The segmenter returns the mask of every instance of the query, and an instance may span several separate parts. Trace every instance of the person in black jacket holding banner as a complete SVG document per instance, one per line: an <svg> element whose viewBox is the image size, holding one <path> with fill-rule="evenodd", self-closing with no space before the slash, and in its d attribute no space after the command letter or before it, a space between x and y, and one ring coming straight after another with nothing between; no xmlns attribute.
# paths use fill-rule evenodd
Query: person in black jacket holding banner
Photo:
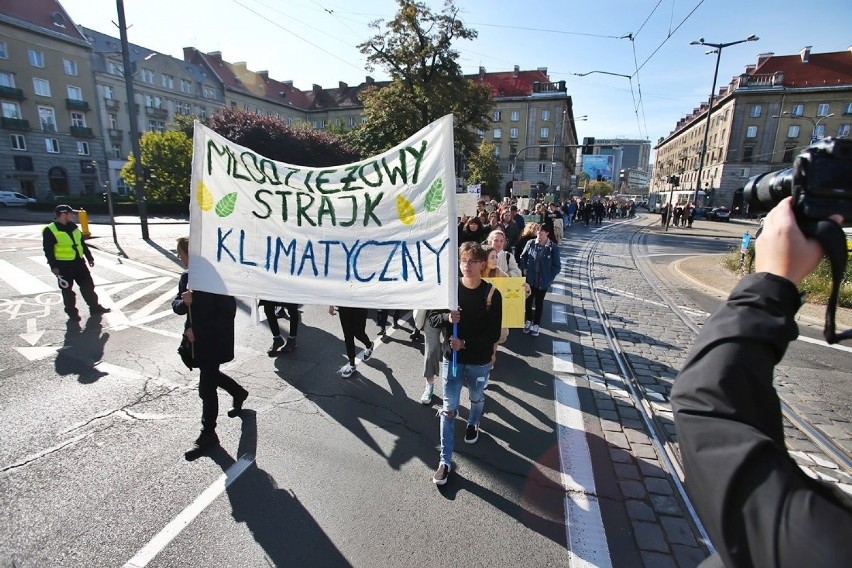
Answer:
<svg viewBox="0 0 852 568"><path fill-rule="evenodd" d="M236 313L236 302L233 297L188 289L188 269L180 277L178 293L172 303L173 310L177 315L187 315L184 334L192 344L193 359L200 372L198 393L202 401L201 433L185 454L187 460L195 459L210 449L220 445L215 431L218 414L218 388L222 388L233 397L233 406L227 413L230 418L238 416L249 393L233 379L220 371L219 366L234 359L234 321ZM189 254L188 250L189 242L185 236L177 240L177 251L179 259L188 268Z"/></svg>
<svg viewBox="0 0 852 568"><path fill-rule="evenodd" d="M756 242L756 273L744 277L728 298L706 322L672 390L674 416L689 494L717 552L701 566L756 567L852 567L852 498L838 488L810 478L790 456L785 445L780 402L772 383L774 368L798 333L794 317L801 303L796 285L817 266L823 254L819 243L805 237L797 225L789 197L773 209L765 219L763 232Z"/></svg>

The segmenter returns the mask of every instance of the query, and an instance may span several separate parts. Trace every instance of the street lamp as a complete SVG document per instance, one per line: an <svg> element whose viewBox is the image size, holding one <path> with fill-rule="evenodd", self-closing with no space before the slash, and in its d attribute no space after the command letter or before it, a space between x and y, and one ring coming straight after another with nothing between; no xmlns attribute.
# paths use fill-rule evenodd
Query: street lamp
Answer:
<svg viewBox="0 0 852 568"><path fill-rule="evenodd" d="M696 207L698 202L698 193L701 187L701 180L709 136L712 108L718 73L722 49L738 44L752 41L756 41L760 38L753 34L744 39L732 42L722 43L710 43L705 41L704 38L690 42L690 45L700 45L715 48L707 53L711 53L715 52L717 55L713 80L708 102L707 116L703 143L701 149L693 203Z"/></svg>
<svg viewBox="0 0 852 568"><path fill-rule="evenodd" d="M802 115L793 115L788 111L784 111L779 115L772 115L773 118L780 118L784 115L789 115L791 119L794 118L800 118L805 119L811 122L813 126L812 131L811 140L811 144L817 141L819 137L817 135L817 129L819 125L824 119L829 118L834 116L834 113L830 113L826 115L819 117L815 118Z"/></svg>

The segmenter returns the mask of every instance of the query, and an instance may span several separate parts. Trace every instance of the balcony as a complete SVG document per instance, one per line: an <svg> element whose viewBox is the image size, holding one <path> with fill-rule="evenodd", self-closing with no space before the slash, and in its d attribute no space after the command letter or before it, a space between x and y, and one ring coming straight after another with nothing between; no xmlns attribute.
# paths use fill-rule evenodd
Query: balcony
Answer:
<svg viewBox="0 0 852 568"><path fill-rule="evenodd" d="M70 126L70 133L72 136L84 138L91 138L94 136L92 128L87 127L75 126Z"/></svg>
<svg viewBox="0 0 852 568"><path fill-rule="evenodd" d="M123 138L123 131L119 129L108 129L108 134L110 138L119 139Z"/></svg>
<svg viewBox="0 0 852 568"><path fill-rule="evenodd" d="M72 110L76 110L89 111L90 109L88 102L82 100L66 98L66 108Z"/></svg>
<svg viewBox="0 0 852 568"><path fill-rule="evenodd" d="M1 98L17 100L24 100L24 95L22 89L4 86L0 86L0 96Z"/></svg>
<svg viewBox="0 0 852 568"><path fill-rule="evenodd" d="M109 110L119 110L120 108L120 101L113 99L105 99L105 107Z"/></svg>
<svg viewBox="0 0 852 568"><path fill-rule="evenodd" d="M30 128L28 120L23 119L4 117L0 118L0 126L4 128L16 130L29 130Z"/></svg>
<svg viewBox="0 0 852 568"><path fill-rule="evenodd" d="M168 110L166 109L150 107L146 107L145 112L146 110L146 115L153 118L166 119L168 118Z"/></svg>

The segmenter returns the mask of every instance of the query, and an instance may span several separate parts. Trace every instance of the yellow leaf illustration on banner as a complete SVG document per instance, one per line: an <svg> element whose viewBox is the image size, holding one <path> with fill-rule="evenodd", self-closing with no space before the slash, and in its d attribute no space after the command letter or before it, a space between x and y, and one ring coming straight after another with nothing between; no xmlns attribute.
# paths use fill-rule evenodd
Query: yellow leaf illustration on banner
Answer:
<svg viewBox="0 0 852 568"><path fill-rule="evenodd" d="M212 194L203 182L198 182L198 189L197 198L200 207L202 211L208 211L212 209L214 205L214 199Z"/></svg>
<svg viewBox="0 0 852 568"><path fill-rule="evenodd" d="M413 206L403 195L398 195L396 200L398 215L402 222L407 225L412 225L415 220L415 211Z"/></svg>

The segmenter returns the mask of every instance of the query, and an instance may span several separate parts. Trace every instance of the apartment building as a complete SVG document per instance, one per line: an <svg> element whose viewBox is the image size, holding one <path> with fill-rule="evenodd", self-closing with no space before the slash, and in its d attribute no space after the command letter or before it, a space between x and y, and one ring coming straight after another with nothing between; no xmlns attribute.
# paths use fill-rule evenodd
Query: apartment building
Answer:
<svg viewBox="0 0 852 568"><path fill-rule="evenodd" d="M544 188L567 190L575 168L571 146L577 146L577 135L572 100L568 94L564 81L551 82L546 68L524 71L516 65L512 71L489 73L481 66L478 75L468 76L472 80L489 86L494 103L491 126L488 131L479 131L479 137L494 145L500 168L503 194L507 196L514 180L530 181L532 185ZM465 176L464 164L460 176Z"/></svg>
<svg viewBox="0 0 852 568"><path fill-rule="evenodd" d="M657 141L652 190L667 190L669 175L679 175L681 189L696 189L708 111L710 115L708 141L701 174L701 188L707 193L709 204L741 207L741 190L751 176L791 166L796 155L813 141L825 137L849 137L852 126L852 50L827 53L811 53L810 47L805 47L798 54L777 56L772 53L760 54L756 63L746 66L744 72L719 89L713 100L712 110L704 103L679 120L673 132Z"/></svg>
<svg viewBox="0 0 852 568"><path fill-rule="evenodd" d="M90 59L92 47L59 3L52 0L29 0L25 2L5 2L0 16L0 104L3 108L0 123L0 187L37 198L62 197L74 194L90 194L98 191L100 170L93 164L105 161L101 129L95 106L95 89Z"/></svg>

